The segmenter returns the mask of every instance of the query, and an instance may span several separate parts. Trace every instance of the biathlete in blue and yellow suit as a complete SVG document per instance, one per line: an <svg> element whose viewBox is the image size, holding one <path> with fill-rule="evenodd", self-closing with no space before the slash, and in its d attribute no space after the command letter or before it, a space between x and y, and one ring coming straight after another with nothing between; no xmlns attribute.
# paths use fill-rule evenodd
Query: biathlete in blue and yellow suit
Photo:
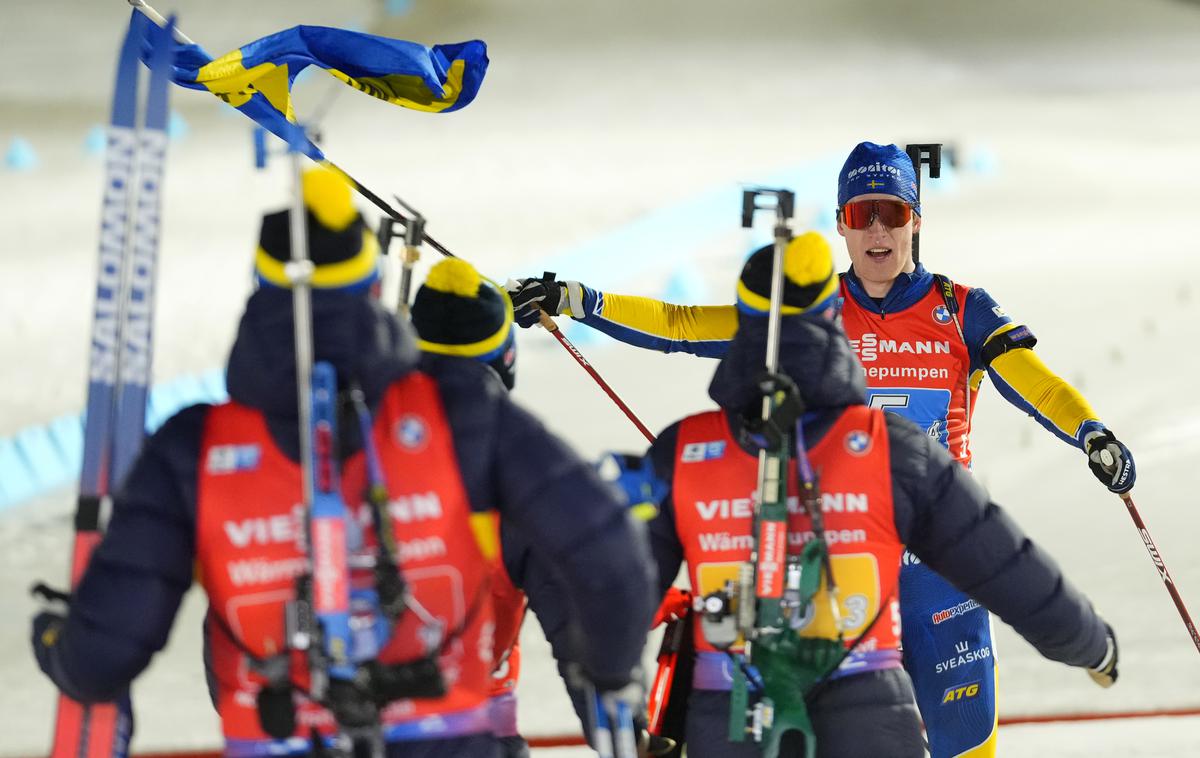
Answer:
<svg viewBox="0 0 1200 758"><path fill-rule="evenodd" d="M1092 472L1114 493L1130 491L1136 475L1131 453L1104 425L1081 394L1053 372L1031 350L1037 341L1028 326L1014 324L988 293L931 273L912 259L912 238L922 224L915 172L908 156L900 148L864 142L855 147L840 172L838 188L838 232L844 237L852 265L840 280L843 326L863 366L870 405L905 416L940 441L961 464L971 466L970 438L972 409L985 372L1008 401L1035 419L1060 439L1086 452ZM996 660L987 611L906 553L900 583L905 667L911 675L934 758L996 755ZM577 283L525 279L511 292L519 324L535 322L534 306L572 317L626 343L645 348L719 358L725 355L738 324L738 311L765 311L770 303L740 282L737 306L677 306L646 298L604 293ZM980 685L969 698L955 695L968 682Z"/></svg>

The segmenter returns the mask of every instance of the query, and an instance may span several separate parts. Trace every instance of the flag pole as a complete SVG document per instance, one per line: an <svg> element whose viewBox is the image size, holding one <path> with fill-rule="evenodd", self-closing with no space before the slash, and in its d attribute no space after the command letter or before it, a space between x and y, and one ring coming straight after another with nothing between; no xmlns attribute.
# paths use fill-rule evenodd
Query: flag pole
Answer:
<svg viewBox="0 0 1200 758"><path fill-rule="evenodd" d="M338 165L327 159L313 161L340 175L363 197L391 218L407 227L409 219L377 194L353 177ZM166 18L145 0L127 0L128 4L141 12L160 27L166 27ZM457 257L448 249L435 239L426 235L424 241L439 252L448 257ZM176 27L173 34L177 41L186 45L198 44Z"/></svg>
<svg viewBox="0 0 1200 758"><path fill-rule="evenodd" d="M349 183L354 190L393 220L403 225L407 231L411 220L335 163L325 158L318 161L309 156L315 163L333 171ZM583 357L581 352L555 328L552 333L563 347L569 352L630 419L642 434L652 441L654 436L648 430ZM166 19L145 0L126 0L130 5L144 14L152 21L160 26L166 26ZM424 243L428 245L446 257L455 258L459 257L435 239L422 231ZM197 45L195 41L180 31L175 27L174 32L175 39L185 45Z"/></svg>

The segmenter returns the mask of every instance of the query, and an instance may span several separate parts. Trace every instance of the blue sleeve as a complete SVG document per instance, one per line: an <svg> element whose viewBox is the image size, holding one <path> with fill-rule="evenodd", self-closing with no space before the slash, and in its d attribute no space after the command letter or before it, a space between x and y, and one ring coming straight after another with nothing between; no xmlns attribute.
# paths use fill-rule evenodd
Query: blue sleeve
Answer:
<svg viewBox="0 0 1200 758"><path fill-rule="evenodd" d="M971 374L983 369L982 349L987 340L1001 328L1013 321L988 293L983 288L971 288L963 305L962 321L964 336L969 351Z"/></svg>
<svg viewBox="0 0 1200 758"><path fill-rule="evenodd" d="M57 650L62 671L70 678L69 691L81 700L96 702L114 699L145 669L154 654L164 647L182 598L192 583L195 554L195 501L199 450L207 405L190 407L173 417L145 444L121 490L115 496L111 521L74 594L67 623Z"/></svg>

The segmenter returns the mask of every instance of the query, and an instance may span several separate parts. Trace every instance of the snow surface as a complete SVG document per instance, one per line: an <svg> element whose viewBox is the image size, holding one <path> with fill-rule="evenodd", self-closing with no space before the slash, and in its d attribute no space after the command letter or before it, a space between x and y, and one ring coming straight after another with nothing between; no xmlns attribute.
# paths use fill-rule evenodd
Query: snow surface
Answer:
<svg viewBox="0 0 1200 758"><path fill-rule="evenodd" d="M724 210L728 222L696 241L687 232L713 223L702 197L801 166L825 167L859 141L953 141L966 159L959 172L927 187L922 249L926 262L967 284L984 285L1015 319L1034 328L1043 360L1080 389L1138 458L1137 503L1184 596L1200 612L1200 529L1192 501L1200 486L1200 399L1196 394L1200 253L1192 188L1200 172L1200 9L1194 3L1142 0L1134 14L1116 0L984 4L932 3L903 16L894 2L764 3L753 11L717 2L618 2L566 12L550 0L443 1L373 29L430 42L485 38L494 61L480 99L463 112L442 118L401 111L346 90L324 121L327 153L367 185L402 196L430 217L429 232L496 278L540 273L551 261L559 274L609 290L726 303L749 238L738 228L736 203ZM1121 680L1113 690L1098 690L1083 673L1045 661L1005 627L998 626L1002 714L1011 715L1199 707L1200 662L1120 501L1097 486L1080 455L1016 412L989 387L979 403L975 442L977 475L1087 593L1121 636ZM87 39L112 39L79 61L105 94L78 87L57 98L0 77L0 142L23 134L40 154L39 171L0 175L0 430L5 435L82 407L85 347L91 306L101 166L82 152L85 133L106 117L107 83L124 13L116 3L112 15L88 14ZM261 212L285 202L283 162L256 174L246 120L198 92L176 91L172 102L191 127L189 136L173 144L167 170L155 375L159 381L221 365L249 286L248 272ZM37 755L48 746L55 696L28 653L29 584L65 580L73 494L62 490L0 515L0 756ZM198 622L204 598L193 592L168 646L134 688L140 750L213 746L218 734L202 681ZM639 435L549 337L523 332L518 398L586 454L645 446ZM709 404L705 392L715 362L636 351L573 329L590 360L653 430ZM1004 755L1175 756L1200 754L1195 718L1011 727L1001 733ZM526 627L521 727L530 734L572 733L576 726L535 623ZM23 5L3 39L49 40L55 8ZM215 25L205 2L179 2L185 31L190 17L206 17L214 53L251 39L237 24ZM262 32L297 22L287 3L254 3ZM317 76L297 90L300 114L311 112L333 89ZM826 206L801 206L800 220L827 218L835 175L828 169ZM609 233L610 249L583 246Z"/></svg>

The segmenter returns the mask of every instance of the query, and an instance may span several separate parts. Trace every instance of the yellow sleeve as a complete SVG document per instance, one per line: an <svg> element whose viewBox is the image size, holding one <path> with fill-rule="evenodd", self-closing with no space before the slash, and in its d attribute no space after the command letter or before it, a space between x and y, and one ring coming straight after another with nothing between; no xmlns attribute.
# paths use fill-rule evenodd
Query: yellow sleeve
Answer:
<svg viewBox="0 0 1200 758"><path fill-rule="evenodd" d="M719 357L726 352L729 342L737 331L738 319L736 306L730 305L694 306L675 305L645 297L598 293L599 307L589 308L583 322L629 344L665 352L685 352L708 357Z"/></svg>
<svg viewBox="0 0 1200 758"><path fill-rule="evenodd" d="M1011 402L1032 415L1044 426L1061 438L1078 447L1082 447L1082 437L1089 422L1099 427L1098 415L1079 391L1049 369L1032 350L1023 348L1008 351L996 357L989 368L990 375L1002 395Z"/></svg>

